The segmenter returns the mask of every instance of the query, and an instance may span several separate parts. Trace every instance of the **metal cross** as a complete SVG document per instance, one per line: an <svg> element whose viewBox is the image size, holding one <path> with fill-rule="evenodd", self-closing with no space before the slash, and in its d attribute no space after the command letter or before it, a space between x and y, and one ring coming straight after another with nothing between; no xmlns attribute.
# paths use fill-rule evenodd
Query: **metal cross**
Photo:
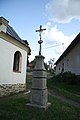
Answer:
<svg viewBox="0 0 80 120"><path fill-rule="evenodd" d="M40 25L40 29L35 31L38 32L39 32L40 40L38 42L40 45L39 55L41 55L41 44L44 42L40 39L42 39L41 34L44 30L45 30L47 29L42 29L42 25Z"/></svg>

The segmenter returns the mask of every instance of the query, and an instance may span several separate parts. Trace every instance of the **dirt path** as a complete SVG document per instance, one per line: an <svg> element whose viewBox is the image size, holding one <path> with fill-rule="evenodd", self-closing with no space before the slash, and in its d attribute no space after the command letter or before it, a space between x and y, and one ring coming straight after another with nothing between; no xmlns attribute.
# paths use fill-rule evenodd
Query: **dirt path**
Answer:
<svg viewBox="0 0 80 120"><path fill-rule="evenodd" d="M80 103L74 101L69 99L59 95L58 94L58 93L52 91L54 90L49 89L48 92L49 94L64 102L74 106L80 108Z"/></svg>

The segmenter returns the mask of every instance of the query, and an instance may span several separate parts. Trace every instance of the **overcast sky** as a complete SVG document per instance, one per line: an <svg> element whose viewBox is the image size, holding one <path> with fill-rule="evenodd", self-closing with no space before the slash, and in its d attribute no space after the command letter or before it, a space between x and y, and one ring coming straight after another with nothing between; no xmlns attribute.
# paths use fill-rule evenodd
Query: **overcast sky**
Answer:
<svg viewBox="0 0 80 120"><path fill-rule="evenodd" d="M35 32L35 30L40 28L38 27L43 24L43 28L46 28L46 32L45 30L42 35L43 40L42 51L42 55L46 56L45 57L45 62L47 62L51 59L49 58L55 58L55 62L67 47L80 31L80 0L0 0L0 16L2 16L6 18L9 22L9 23L15 30L22 39L27 39L31 48L32 52L31 51L30 61L34 59L37 54L38 56L39 47L38 42L39 38L39 34Z"/></svg>

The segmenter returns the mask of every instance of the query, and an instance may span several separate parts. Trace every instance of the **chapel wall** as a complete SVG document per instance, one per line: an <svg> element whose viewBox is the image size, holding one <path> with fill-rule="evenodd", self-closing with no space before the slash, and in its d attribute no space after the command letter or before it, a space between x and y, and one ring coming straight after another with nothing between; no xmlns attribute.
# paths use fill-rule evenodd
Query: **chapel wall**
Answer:
<svg viewBox="0 0 80 120"><path fill-rule="evenodd" d="M26 71L27 57L27 52L24 50L12 44L7 41L2 39L1 37L0 40L0 85L5 84L24 84L26 81ZM21 71L20 73L16 72L13 71L13 65L14 59L14 55L16 51L19 51L20 52L22 56L22 60Z"/></svg>

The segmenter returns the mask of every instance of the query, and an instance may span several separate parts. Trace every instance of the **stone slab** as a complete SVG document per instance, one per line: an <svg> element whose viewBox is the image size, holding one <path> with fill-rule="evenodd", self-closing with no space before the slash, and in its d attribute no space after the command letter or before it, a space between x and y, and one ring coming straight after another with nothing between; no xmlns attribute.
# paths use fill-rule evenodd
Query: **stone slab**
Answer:
<svg viewBox="0 0 80 120"><path fill-rule="evenodd" d="M46 88L47 85L45 77L44 79L42 78L36 78L38 79L34 78L33 77L32 83L32 87L37 88L42 88L40 89L45 88Z"/></svg>
<svg viewBox="0 0 80 120"><path fill-rule="evenodd" d="M36 77L44 77L42 78L46 77L45 78L47 77L46 71L41 71L37 70L32 72L34 73L32 74L33 78Z"/></svg>
<svg viewBox="0 0 80 120"><path fill-rule="evenodd" d="M31 104L41 105L42 106L46 106L47 104L47 99L48 95L47 97L48 93L47 88L45 89L40 89L42 90L38 89L32 89L31 92Z"/></svg>
<svg viewBox="0 0 80 120"><path fill-rule="evenodd" d="M46 106L37 105L35 104L28 103L25 105L33 107L41 108L46 110L46 109L52 104L48 102Z"/></svg>

